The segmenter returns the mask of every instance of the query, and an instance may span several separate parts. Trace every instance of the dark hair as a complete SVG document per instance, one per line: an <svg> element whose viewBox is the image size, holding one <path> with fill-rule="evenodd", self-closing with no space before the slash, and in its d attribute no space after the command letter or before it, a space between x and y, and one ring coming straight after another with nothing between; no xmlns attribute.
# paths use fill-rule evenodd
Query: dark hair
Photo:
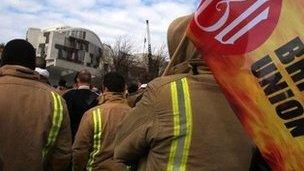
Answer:
<svg viewBox="0 0 304 171"><path fill-rule="evenodd" d="M59 86L63 87L67 87L66 82L67 84L66 80L62 79L60 79L58 83Z"/></svg>
<svg viewBox="0 0 304 171"><path fill-rule="evenodd" d="M139 88L138 86L138 82L132 81L127 84L128 89L128 93L131 93L129 94L137 92Z"/></svg>
<svg viewBox="0 0 304 171"><path fill-rule="evenodd" d="M77 82L77 80L79 72L76 72L74 78L73 79L75 85Z"/></svg>
<svg viewBox="0 0 304 171"><path fill-rule="evenodd" d="M92 75L91 74L88 70L82 70L78 72L76 77L80 82L85 83L91 84L92 79Z"/></svg>
<svg viewBox="0 0 304 171"><path fill-rule="evenodd" d="M126 82L125 81L124 77L120 74L116 72L110 72L105 75L103 79L103 83L102 83L104 88L106 88L111 92L118 92L120 93L124 91L125 89Z"/></svg>
<svg viewBox="0 0 304 171"><path fill-rule="evenodd" d="M31 69L34 70L36 66L36 62L35 61L36 55L34 47L28 42L26 40L20 39L14 39L7 43L5 47L4 48L2 55L1 66L8 65L18 65L26 67Z"/></svg>
<svg viewBox="0 0 304 171"><path fill-rule="evenodd" d="M36 67L38 67L42 69L46 69L46 60L43 58L40 57L36 58Z"/></svg>

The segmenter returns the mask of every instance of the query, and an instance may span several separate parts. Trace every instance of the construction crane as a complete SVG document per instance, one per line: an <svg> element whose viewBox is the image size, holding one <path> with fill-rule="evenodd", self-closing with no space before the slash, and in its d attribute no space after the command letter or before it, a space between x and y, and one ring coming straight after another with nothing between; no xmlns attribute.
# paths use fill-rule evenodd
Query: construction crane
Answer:
<svg viewBox="0 0 304 171"><path fill-rule="evenodd" d="M151 38L150 31L149 20L146 20L147 28L147 34L148 50L148 67L149 77L149 81L151 81L153 79L155 74L153 72L154 62L152 58L152 51Z"/></svg>
<svg viewBox="0 0 304 171"><path fill-rule="evenodd" d="M149 77L149 81L151 81L152 80L158 76L158 69L156 68L157 66L157 61L153 60L152 51L151 38L150 31L149 20L146 20L147 30L147 35L148 51L148 67Z"/></svg>
<svg viewBox="0 0 304 171"><path fill-rule="evenodd" d="M152 58L152 53L151 42L150 29L149 24L149 20L146 20L147 30L147 35L148 49L148 55L149 59Z"/></svg>

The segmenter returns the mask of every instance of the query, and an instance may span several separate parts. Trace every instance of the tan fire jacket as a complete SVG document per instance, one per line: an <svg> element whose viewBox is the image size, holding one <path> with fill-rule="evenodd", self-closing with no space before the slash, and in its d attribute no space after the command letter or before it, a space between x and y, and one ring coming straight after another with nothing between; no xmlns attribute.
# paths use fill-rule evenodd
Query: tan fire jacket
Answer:
<svg viewBox="0 0 304 171"><path fill-rule="evenodd" d="M194 76L190 74L186 75L179 74L172 76L159 78L150 83L143 97L136 107L127 116L118 130L114 158L122 161L128 164L134 164L143 157L147 155L147 162L144 170L150 171L161 170L173 170L185 168L190 171L203 170L209 171L212 170L217 171L221 170L230 171L244 171L249 169L249 165L251 153L251 145L234 113L232 111L211 75L200 75Z"/></svg>
<svg viewBox="0 0 304 171"><path fill-rule="evenodd" d="M127 98L128 104L131 108L135 107L138 102L139 102L142 97L143 93L143 90L139 90L139 91L135 93L129 94Z"/></svg>
<svg viewBox="0 0 304 171"><path fill-rule="evenodd" d="M249 169L251 153L251 143L245 134L242 127L236 116L229 106L207 66L202 61L198 70L199 74L194 76L191 72L190 61L200 56L187 36L186 32L187 26L193 15L191 15L175 20L170 26L168 33L169 50L172 57L171 61L165 73L166 77L162 77L155 80L150 83L142 99L132 111L127 116L122 122L117 134L114 158L123 162L129 165L139 162L138 169L147 171L164 170L171 171L175 170L204 171L245 171Z"/></svg>
<svg viewBox="0 0 304 171"><path fill-rule="evenodd" d="M0 154L3 170L29 170L33 171L50 170L64 170L68 169L71 159L71 137L69 125L69 119L64 100L50 87L38 81L39 76L30 69L19 66L6 65L0 68Z"/></svg>
<svg viewBox="0 0 304 171"><path fill-rule="evenodd" d="M113 160L114 142L115 137L117 132L117 127L120 122L124 117L126 112L130 109L125 98L122 94L112 93L105 93L99 98L100 105L86 112L83 117L81 121L80 126L76 135L75 141L73 147L73 166L75 171L90 170L111 170L115 171L125 169L124 165Z"/></svg>

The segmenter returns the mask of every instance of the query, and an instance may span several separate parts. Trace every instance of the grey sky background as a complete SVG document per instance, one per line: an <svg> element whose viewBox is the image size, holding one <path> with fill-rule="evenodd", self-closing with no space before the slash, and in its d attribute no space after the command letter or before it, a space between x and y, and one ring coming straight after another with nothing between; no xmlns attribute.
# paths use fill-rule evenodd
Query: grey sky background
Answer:
<svg viewBox="0 0 304 171"><path fill-rule="evenodd" d="M144 38L146 34L145 20L149 18L151 26L151 34L153 47L156 48L163 44L166 44L166 35L167 29L171 21L180 16L194 12L198 4L198 0L118 0L114 1L106 0L1 0L0 7L0 19L1 23L0 30L0 42L6 42L14 38L25 38L26 31L28 27L46 28L56 26L64 26L81 27L89 29L97 33L103 43L112 44L117 37L122 36L127 36L135 44L138 51L143 47Z"/></svg>

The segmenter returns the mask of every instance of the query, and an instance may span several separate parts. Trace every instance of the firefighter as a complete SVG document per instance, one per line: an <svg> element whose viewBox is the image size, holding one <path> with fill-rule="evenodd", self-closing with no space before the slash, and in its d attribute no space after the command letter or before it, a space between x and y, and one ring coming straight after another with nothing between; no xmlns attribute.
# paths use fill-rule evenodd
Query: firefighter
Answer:
<svg viewBox="0 0 304 171"><path fill-rule="evenodd" d="M33 171L50 170L65 170L69 168L71 157L71 135L69 125L69 118L64 100L59 96L53 88L39 81L39 74L34 71L35 67L35 50L29 42L19 39L8 42L3 51L0 72L0 157L3 170L29 170Z"/></svg>
<svg viewBox="0 0 304 171"><path fill-rule="evenodd" d="M75 171L90 170L110 170L117 171L122 170L126 167L123 164L113 160L114 146L114 141L117 130L118 125L120 121L124 118L125 114L130 108L125 97L125 93L126 85L124 78L119 74L115 72L112 72L105 75L103 81L103 93L100 97L98 106L90 110L85 113L82 119L76 135L75 141L73 145L73 166Z"/></svg>
<svg viewBox="0 0 304 171"><path fill-rule="evenodd" d="M156 170L165 170L169 171L178 170L188 170L241 171L248 170L250 165L251 149L251 143L245 134L237 118L231 109L208 68L187 36L186 32L189 22L193 17L193 15L183 17L179 18L170 25L168 32L168 43L171 59L170 63L165 72L166 76L156 79L149 84L141 100L138 104L127 116L120 125L116 140L114 158L130 166L137 164L139 170L155 171Z"/></svg>

